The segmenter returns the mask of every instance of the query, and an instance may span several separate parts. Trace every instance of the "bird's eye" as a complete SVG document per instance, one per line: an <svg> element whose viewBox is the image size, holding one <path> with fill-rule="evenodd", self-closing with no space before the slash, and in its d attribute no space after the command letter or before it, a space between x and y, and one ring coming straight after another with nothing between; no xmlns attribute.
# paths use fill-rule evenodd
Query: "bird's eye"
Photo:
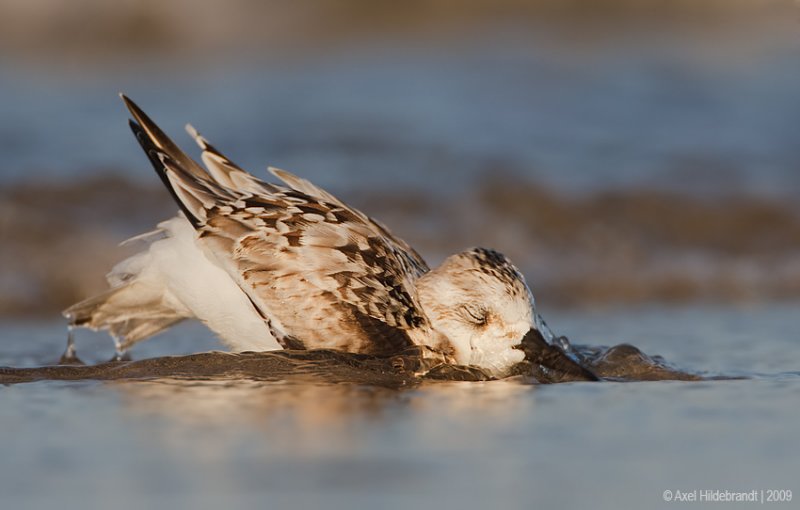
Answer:
<svg viewBox="0 0 800 510"><path fill-rule="evenodd" d="M488 322L488 311L484 308L479 306L465 305L462 308L462 313L465 317L468 320L476 325L483 326Z"/></svg>

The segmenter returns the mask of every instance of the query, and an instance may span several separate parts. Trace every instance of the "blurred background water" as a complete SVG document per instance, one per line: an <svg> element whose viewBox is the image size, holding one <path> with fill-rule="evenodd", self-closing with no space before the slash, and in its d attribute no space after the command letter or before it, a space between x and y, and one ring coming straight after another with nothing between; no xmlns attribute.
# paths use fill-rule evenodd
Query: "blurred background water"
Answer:
<svg viewBox="0 0 800 510"><path fill-rule="evenodd" d="M268 164L299 173L384 221L435 264L449 253L478 244L504 251L524 269L540 302L558 306L604 306L610 303L721 301L747 303L800 298L800 221L795 197L800 191L800 114L797 15L795 2L546 2L422 2L400 7L358 1L314 2L303 8L278 2L118 2L6 2L0 26L0 149L4 155L0 167L0 315L49 315L105 286L102 276L121 255L112 245L151 226L175 210L125 127L126 114L116 94L122 90L141 104L176 140L192 151L182 126L189 121L239 164L262 176Z"/></svg>
<svg viewBox="0 0 800 510"><path fill-rule="evenodd" d="M440 500L443 489L464 507L485 504L621 507L658 505L664 488L701 488L789 488L796 458L797 402L796 304L800 294L800 171L800 38L797 2L763 0L427 1L393 4L355 0L303 2L199 1L1 0L0 13L0 365L33 366L55 361L64 337L57 313L70 304L104 288L103 274L127 252L115 245L175 213L175 207L133 141L117 93L124 90L192 154L183 125L189 121L235 162L261 176L269 163L308 178L387 224L435 265L449 253L478 244L506 252L523 270L550 325L583 343L632 343L688 369L760 377L756 381L700 384L574 385L537 389L511 384L443 385L399 393L364 387L301 387L260 384L33 384L0 390L2 423L11 431L0 444L3 497L10 506L40 506L61 493L66 507L133 506L141 496L175 504L253 506L267 499L296 504L399 504ZM136 358L219 348L211 336L190 325L137 348ZM110 355L110 345L100 336L84 336L78 346L90 362Z"/></svg>

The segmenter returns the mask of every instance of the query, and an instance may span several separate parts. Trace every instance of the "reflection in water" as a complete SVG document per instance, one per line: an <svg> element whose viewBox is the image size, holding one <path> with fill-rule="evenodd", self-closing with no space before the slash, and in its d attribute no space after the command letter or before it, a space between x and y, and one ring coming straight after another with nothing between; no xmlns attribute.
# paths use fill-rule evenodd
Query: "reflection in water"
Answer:
<svg viewBox="0 0 800 510"><path fill-rule="evenodd" d="M353 431L350 426L354 422L384 420L387 409L403 401L403 394L395 390L378 387L356 385L243 381L201 381L160 380L134 383L121 383L114 385L123 396L126 409L137 416L145 416L167 422L174 426L159 430L184 432L188 429L197 434L212 433L214 438L211 445L238 440L242 430L268 439L269 448L297 453L306 450L321 452L330 447L349 448L347 444L327 442L330 436L341 438L353 437ZM180 438L169 438L168 443ZM198 443L193 442L192 448L196 448Z"/></svg>
<svg viewBox="0 0 800 510"><path fill-rule="evenodd" d="M427 383L407 390L349 384L326 384L238 381L204 381L160 380L112 383L112 387L122 396L123 419L150 445L155 445L166 457L183 463L192 458L193 468L213 477L214 485L228 489L297 491L307 495L316 491L360 489L368 493L424 482L438 464L466 452L481 452L497 442L497 435L532 416L534 387L512 381Z"/></svg>
<svg viewBox="0 0 800 510"><path fill-rule="evenodd" d="M309 431L330 430L339 434L354 422L390 422L398 411L410 409L420 413L434 413L445 419L459 420L465 416L471 416L495 423L512 419L514 414L529 412L530 400L527 396L536 387L513 380L484 382L444 382L426 383L414 388L398 389L342 383L338 384L282 382L236 381L193 381L164 380L113 383L115 388L121 393L127 408L138 415L168 419L178 425L212 429L243 427L274 433L279 428L290 442L313 439L305 436ZM521 395L526 395L525 401L518 401Z"/></svg>

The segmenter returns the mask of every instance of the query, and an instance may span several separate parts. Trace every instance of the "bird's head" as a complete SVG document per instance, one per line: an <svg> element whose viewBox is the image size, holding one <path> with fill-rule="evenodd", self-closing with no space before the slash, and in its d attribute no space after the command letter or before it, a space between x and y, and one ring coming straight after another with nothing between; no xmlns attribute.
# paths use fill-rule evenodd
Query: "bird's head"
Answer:
<svg viewBox="0 0 800 510"><path fill-rule="evenodd" d="M511 367L524 359L525 355L519 348L522 340L529 331L537 328L534 300L522 274L504 255L489 249L476 248L450 256L438 267L423 276L418 283L420 302L434 329L447 337L459 364L476 366L496 376L506 375Z"/></svg>

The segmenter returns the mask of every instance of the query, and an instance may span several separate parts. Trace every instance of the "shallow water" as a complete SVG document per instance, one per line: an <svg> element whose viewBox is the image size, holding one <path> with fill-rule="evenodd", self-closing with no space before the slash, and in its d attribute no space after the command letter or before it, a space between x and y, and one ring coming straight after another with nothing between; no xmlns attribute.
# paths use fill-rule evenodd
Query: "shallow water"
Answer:
<svg viewBox="0 0 800 510"><path fill-rule="evenodd" d="M0 421L5 432L0 440L0 492L8 507L133 508L175 506L250 508L264 505L405 508L410 504L471 508L500 505L511 508L550 507L637 508L668 507L662 500L663 490L724 489L739 491L776 488L798 491L800 360L798 353L796 304L750 308L646 308L589 312L545 312L550 326L581 344L631 343L688 371L750 377L744 380L690 382L576 383L536 386L514 381L470 382L429 382L399 390L376 385L240 380L164 380L100 382L37 382L0 388ZM59 356L65 334L60 323L5 323L0 330L0 366L34 366L52 363ZM197 325L187 325L133 349L134 359L219 348L211 336ZM111 343L100 335L80 335L77 352L92 363L112 356Z"/></svg>
<svg viewBox="0 0 800 510"><path fill-rule="evenodd" d="M528 44L514 48L484 46L426 51L374 47L287 64L235 63L210 69L130 69L101 76L70 76L0 61L0 147L3 151L0 186L11 195L33 181L27 192L2 204L0 296L15 306L28 299L27 312L50 313L93 292L85 287L111 265L110 246L162 218L155 192L144 187L123 201L108 188L133 189L127 181L97 180L89 191L85 177L111 171L146 187L155 180L127 131L116 92L124 89L186 146L180 127L189 120L238 162L260 174L267 162L288 168L360 203L427 253L441 255L477 242L510 252L526 270L542 303L551 302L539 283L550 275L570 274L585 287L566 286L562 293L605 304L609 284L643 281L634 298L646 299L655 286L645 277L652 268L670 285L688 273L702 290L713 286L716 268L756 295L760 281L781 283L772 295L796 295L796 206L779 201L800 191L796 134L800 109L795 42L755 58L703 59L688 44L675 50L628 48L571 59ZM34 382L0 387L0 501L3 508L259 508L267 505L307 508L509 507L664 508L663 491L790 489L798 496L800 362L796 303L748 308L692 307L544 313L551 327L580 345L632 344L690 373L745 378L696 382L576 383L537 386L524 379L484 382L421 381L404 386L281 379L198 377ZM61 322L0 322L0 366L39 367L57 362L66 336ZM219 344L201 326L186 325L133 349L134 360L220 349ZM655 208L648 190L669 191L701 201L720 194L734 197L711 210L666 198L667 205L686 214ZM101 363L113 355L112 343L102 335L80 334L77 353L88 363ZM597 275L607 278L592 299L585 282ZM587 199L585 203L550 196L551 189ZM752 196L766 197L774 208L752 207ZM543 210L517 207L531 201L544 204ZM644 220L631 227L617 216ZM512 187L527 197L510 201Z"/></svg>

